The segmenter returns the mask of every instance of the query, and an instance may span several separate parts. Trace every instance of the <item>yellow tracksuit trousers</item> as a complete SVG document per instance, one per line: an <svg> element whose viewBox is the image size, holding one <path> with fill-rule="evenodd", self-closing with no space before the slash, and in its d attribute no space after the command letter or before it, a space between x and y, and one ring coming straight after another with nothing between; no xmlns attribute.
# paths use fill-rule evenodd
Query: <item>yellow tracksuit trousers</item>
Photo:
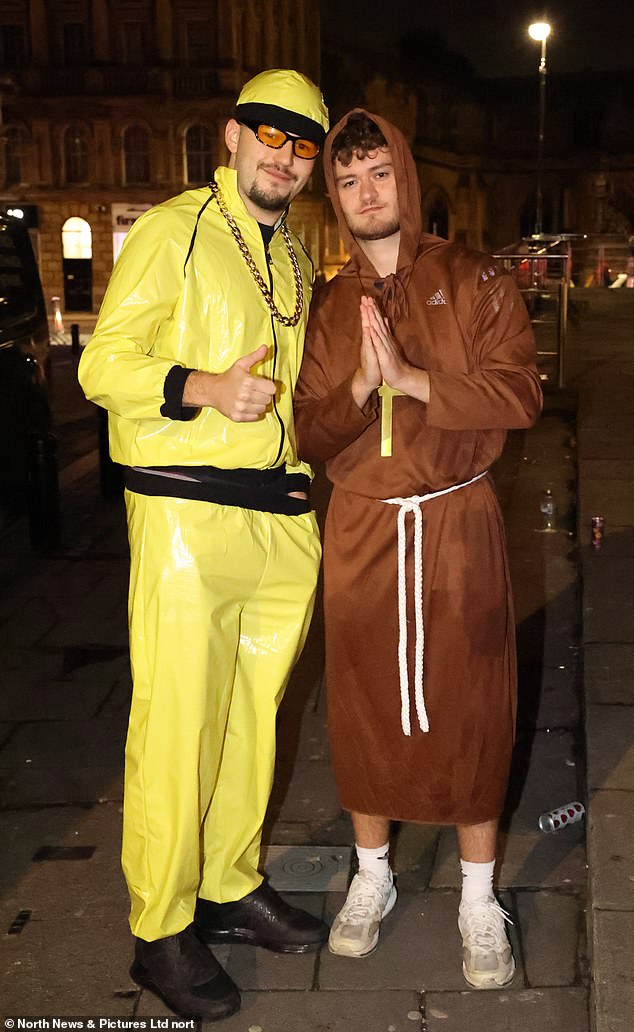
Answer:
<svg viewBox="0 0 634 1032"><path fill-rule="evenodd" d="M133 694L126 749L123 845L122 861L131 899L130 923L133 934L149 941L177 933L192 922L197 895L219 902L238 900L261 884L258 868L262 826L271 790L274 766L276 713L293 666L303 647L312 613L321 550L314 514L287 516L176 498L156 498L126 492L131 561L129 612Z"/></svg>

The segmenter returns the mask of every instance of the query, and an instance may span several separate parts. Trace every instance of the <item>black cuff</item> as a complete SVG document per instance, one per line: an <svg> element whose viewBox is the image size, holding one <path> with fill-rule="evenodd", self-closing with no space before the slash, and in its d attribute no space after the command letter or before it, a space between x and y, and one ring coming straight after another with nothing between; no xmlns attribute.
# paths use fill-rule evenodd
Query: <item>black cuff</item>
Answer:
<svg viewBox="0 0 634 1032"><path fill-rule="evenodd" d="M190 406L183 406L182 400L186 381L189 374L195 370L176 365L169 370L165 379L163 388L165 401L160 410L161 415L174 420L189 421L197 415L199 408Z"/></svg>

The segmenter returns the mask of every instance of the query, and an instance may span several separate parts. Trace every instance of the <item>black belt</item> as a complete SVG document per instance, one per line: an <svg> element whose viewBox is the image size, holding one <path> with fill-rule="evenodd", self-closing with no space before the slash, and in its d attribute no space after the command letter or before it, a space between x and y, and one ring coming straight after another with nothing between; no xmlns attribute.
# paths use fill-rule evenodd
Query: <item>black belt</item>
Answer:
<svg viewBox="0 0 634 1032"><path fill-rule="evenodd" d="M289 492L309 492L310 478L305 474L289 474L283 465L272 469L224 469L208 466L173 466L140 468L136 467L124 467L125 487L132 492L152 496L174 497L209 502L260 511L292 515L298 515L312 511L308 499L290 497Z"/></svg>

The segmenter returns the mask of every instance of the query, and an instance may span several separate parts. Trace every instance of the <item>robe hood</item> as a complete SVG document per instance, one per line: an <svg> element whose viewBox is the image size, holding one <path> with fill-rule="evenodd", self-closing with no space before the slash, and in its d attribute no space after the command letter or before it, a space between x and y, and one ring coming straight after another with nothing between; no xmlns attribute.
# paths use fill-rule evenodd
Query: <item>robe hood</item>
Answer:
<svg viewBox="0 0 634 1032"><path fill-rule="evenodd" d="M405 288L415 259L420 249L422 229L421 195L416 166L406 139L398 128L385 119L362 108L355 108L344 116L332 129L328 135L324 149L324 171L327 188L337 219L341 235L351 261L340 274L351 274L376 279L376 271L351 232L342 211L335 182L332 158L332 145L340 130L344 128L352 114L363 113L378 125L386 140L392 157L396 177L400 217L400 242L396 275ZM440 239L429 236L428 243L441 243Z"/></svg>

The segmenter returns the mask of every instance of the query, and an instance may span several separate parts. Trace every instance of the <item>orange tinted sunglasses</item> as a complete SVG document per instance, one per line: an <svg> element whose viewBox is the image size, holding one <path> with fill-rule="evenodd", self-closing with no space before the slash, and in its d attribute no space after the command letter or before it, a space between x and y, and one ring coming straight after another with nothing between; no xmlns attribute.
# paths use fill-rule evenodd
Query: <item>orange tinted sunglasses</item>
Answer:
<svg viewBox="0 0 634 1032"><path fill-rule="evenodd" d="M240 123L252 130L259 142L273 149L281 149L287 141L291 140L293 155L305 159L313 159L319 154L321 147L316 142L303 138L292 136L273 126L252 121L240 120Z"/></svg>

